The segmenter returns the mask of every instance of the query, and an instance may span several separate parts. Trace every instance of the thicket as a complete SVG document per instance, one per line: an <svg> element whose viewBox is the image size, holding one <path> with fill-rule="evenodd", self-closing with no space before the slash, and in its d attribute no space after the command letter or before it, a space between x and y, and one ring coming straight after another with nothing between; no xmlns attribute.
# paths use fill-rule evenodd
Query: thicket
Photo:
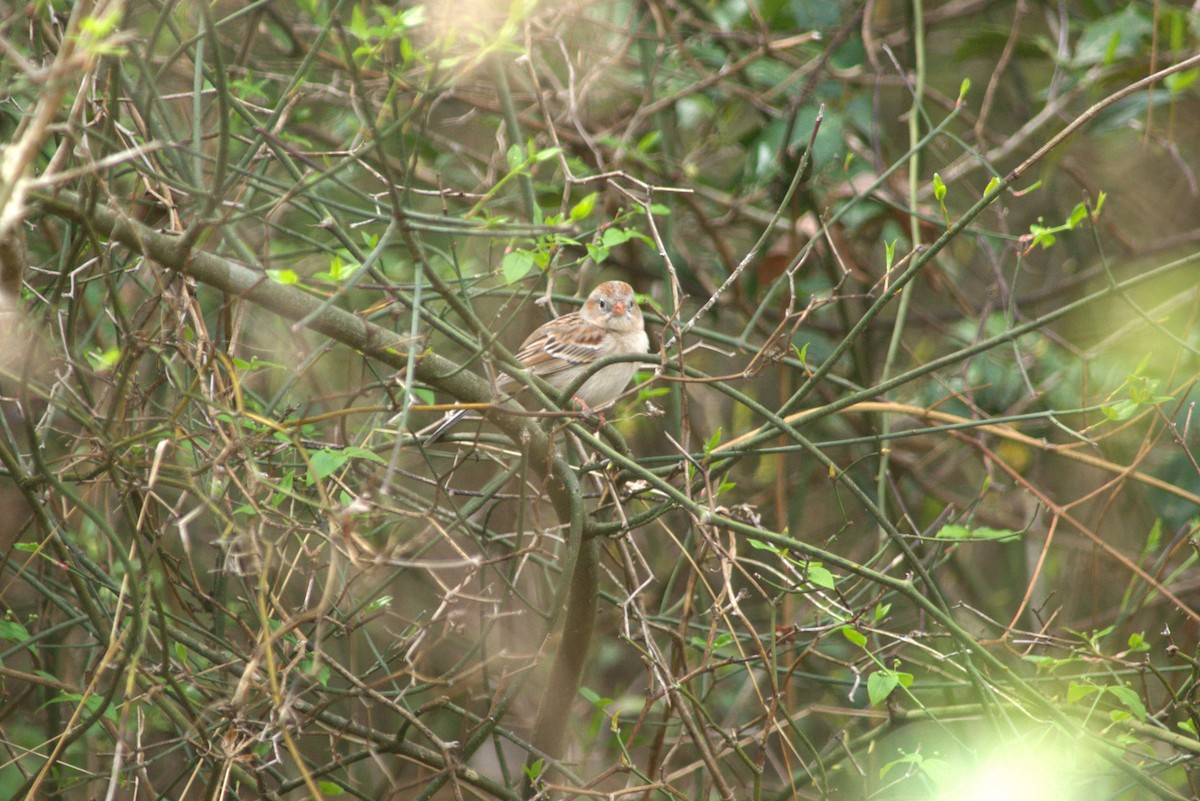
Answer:
<svg viewBox="0 0 1200 801"><path fill-rule="evenodd" d="M33 1L0 8L0 797L24 798L701 799L1191 799L1197 787L1200 469L1192 418L1197 374L1200 14L1161 2L667 2L191 3ZM500 410L493 389L525 334L612 277L638 290L653 343L627 396L599 417L545 394ZM480 414L434 443L421 434L462 403Z"/></svg>

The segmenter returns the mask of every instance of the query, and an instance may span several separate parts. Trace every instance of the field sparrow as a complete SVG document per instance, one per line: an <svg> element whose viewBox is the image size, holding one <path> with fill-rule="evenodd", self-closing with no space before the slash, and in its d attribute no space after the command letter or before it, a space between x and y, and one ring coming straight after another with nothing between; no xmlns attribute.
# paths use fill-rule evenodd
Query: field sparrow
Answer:
<svg viewBox="0 0 1200 801"><path fill-rule="evenodd" d="M594 289L580 309L549 321L532 332L517 351L516 357L529 371L560 391L570 385L596 362L606 357L621 354L637 354L649 352L649 343L642 314L629 284L621 281L609 281L600 284ZM606 366L595 372L577 389L574 396L586 409L607 404L622 393L636 371L637 365L630 361ZM465 414L465 410L451 413L425 441L431 442ZM497 389L503 393L515 392L521 385L506 374L497 379Z"/></svg>

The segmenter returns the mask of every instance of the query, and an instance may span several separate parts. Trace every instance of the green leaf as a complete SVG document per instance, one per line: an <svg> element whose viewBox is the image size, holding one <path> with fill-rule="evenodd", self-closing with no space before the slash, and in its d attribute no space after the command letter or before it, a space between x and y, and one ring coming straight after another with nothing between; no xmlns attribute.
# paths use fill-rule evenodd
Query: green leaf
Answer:
<svg viewBox="0 0 1200 801"><path fill-rule="evenodd" d="M1066 223L1068 229L1073 229L1081 222L1087 218L1088 212L1086 204L1080 201L1074 208Z"/></svg>
<svg viewBox="0 0 1200 801"><path fill-rule="evenodd" d="M100 39L107 36L115 30L121 19L120 14L116 13L116 9L113 9L98 17L88 15L83 17L80 22L80 32L95 38Z"/></svg>
<svg viewBox="0 0 1200 801"><path fill-rule="evenodd" d="M735 640L733 635L728 632L723 632L715 637L713 640L712 646L714 650L728 647L733 644Z"/></svg>
<svg viewBox="0 0 1200 801"><path fill-rule="evenodd" d="M119 719L118 710L112 705L106 705L105 699L99 695L89 695L85 700L83 695L79 693L63 693L43 704L39 709L43 709L51 704L64 703L77 703L82 702L84 707L92 715L103 708L103 716L114 723Z"/></svg>
<svg viewBox="0 0 1200 801"><path fill-rule="evenodd" d="M939 202L943 201L946 195L946 187L938 172L933 173L933 190L935 198Z"/></svg>
<svg viewBox="0 0 1200 801"><path fill-rule="evenodd" d="M969 78L964 78L960 85L960 91L958 97L958 102L961 103L969 91L971 86L971 82Z"/></svg>
<svg viewBox="0 0 1200 801"><path fill-rule="evenodd" d="M24 642L30 638L30 634L26 628L18 621L6 619L0 619L0 640L18 643Z"/></svg>
<svg viewBox="0 0 1200 801"><path fill-rule="evenodd" d="M527 778L532 782L536 782L543 772L544 760L538 759L532 763L524 766L523 768Z"/></svg>
<svg viewBox="0 0 1200 801"><path fill-rule="evenodd" d="M1030 250L1035 246L1040 246L1044 249L1051 247L1056 242L1056 238L1051 228L1035 224L1030 224L1030 233L1032 236L1032 240L1029 246Z"/></svg>
<svg viewBox="0 0 1200 801"><path fill-rule="evenodd" d="M328 477L342 467L349 460L350 455L343 451L328 449L313 452L310 459L309 484Z"/></svg>
<svg viewBox="0 0 1200 801"><path fill-rule="evenodd" d="M867 642L867 638L853 627L849 625L844 625L840 627L841 634L850 642L860 647L864 647Z"/></svg>
<svg viewBox="0 0 1200 801"><path fill-rule="evenodd" d="M879 779L885 779L887 775L893 768L903 765L915 765L920 768L925 760L924 756L918 752L904 754L900 757L885 764L880 770Z"/></svg>
<svg viewBox="0 0 1200 801"><path fill-rule="evenodd" d="M1020 534L1010 529L997 529L989 527L980 527L973 530L972 534L975 538L987 540L992 540L1000 542L1011 542L1020 539Z"/></svg>
<svg viewBox="0 0 1200 801"><path fill-rule="evenodd" d="M1140 720L1145 720L1146 716L1146 709L1138 693L1130 687L1126 685L1109 686L1105 689L1111 694L1135 716Z"/></svg>
<svg viewBox="0 0 1200 801"><path fill-rule="evenodd" d="M121 349L114 347L102 351L95 349L88 352L85 355L95 371L99 373L106 373L112 370L120 360L121 354Z"/></svg>
<svg viewBox="0 0 1200 801"><path fill-rule="evenodd" d="M346 30L353 36L361 41L366 41L369 37L369 26L366 20L364 11L360 5L355 4L352 9L351 18Z"/></svg>
<svg viewBox="0 0 1200 801"><path fill-rule="evenodd" d="M987 185L985 189L985 194L991 194L1001 183L1001 178L994 176Z"/></svg>
<svg viewBox="0 0 1200 801"><path fill-rule="evenodd" d="M1122 400L1113 404L1102 406L1101 409L1102 413L1112 421L1121 421L1126 420L1133 416L1139 408L1139 404L1131 400Z"/></svg>
<svg viewBox="0 0 1200 801"><path fill-rule="evenodd" d="M1068 703L1075 703L1088 696L1101 691L1102 688L1092 684L1088 684L1071 681L1068 688L1067 697Z"/></svg>
<svg viewBox="0 0 1200 801"><path fill-rule="evenodd" d="M939 539L956 540L980 540L1004 542L1010 542L1019 539L1020 534L1010 529L997 529L986 527L970 528L966 526L955 524L950 524L942 527L935 536Z"/></svg>
<svg viewBox="0 0 1200 801"><path fill-rule="evenodd" d="M706 457L717 447L718 447L721 441L722 431L721 427L718 427L714 433L704 445L704 453Z"/></svg>
<svg viewBox="0 0 1200 801"><path fill-rule="evenodd" d="M274 282L285 285L293 285L299 282L299 277L297 273L290 269L269 269L265 271L267 275Z"/></svg>
<svg viewBox="0 0 1200 801"><path fill-rule="evenodd" d="M1162 517L1155 519L1147 536L1146 542L1143 548L1142 556L1145 557L1157 551L1160 545L1162 529Z"/></svg>
<svg viewBox="0 0 1200 801"><path fill-rule="evenodd" d="M580 686L578 692L588 703L603 708L609 706L613 703L612 699L605 698L589 687L585 686Z"/></svg>
<svg viewBox="0 0 1200 801"><path fill-rule="evenodd" d="M786 555L786 549L781 549L773 544L764 542L754 538L748 538L747 541L749 545L753 548L761 550L765 550L778 555Z"/></svg>
<svg viewBox="0 0 1200 801"><path fill-rule="evenodd" d="M403 11L399 16L399 21L403 27L408 28L416 27L425 23L426 19L425 9L424 5L418 4Z"/></svg>
<svg viewBox="0 0 1200 801"><path fill-rule="evenodd" d="M640 139L635 148L638 153L646 153L655 148L661 139L662 135L661 131L655 128Z"/></svg>
<svg viewBox="0 0 1200 801"><path fill-rule="evenodd" d="M1182 93L1195 84L1200 75L1200 69L1195 68L1175 73L1167 76L1164 80L1165 87L1174 95Z"/></svg>
<svg viewBox="0 0 1200 801"><path fill-rule="evenodd" d="M330 796L336 796L343 795L346 791L338 784L331 781L322 780L317 783L319 789L323 795Z"/></svg>
<svg viewBox="0 0 1200 801"><path fill-rule="evenodd" d="M602 244L607 248L611 248L623 244L636 236L636 232L615 227L609 227L603 233L601 237Z"/></svg>
<svg viewBox="0 0 1200 801"><path fill-rule="evenodd" d="M890 669L881 669L871 674L868 678L868 695L872 705L877 705L886 699L897 686L910 687L914 678L912 674Z"/></svg>
<svg viewBox="0 0 1200 801"><path fill-rule="evenodd" d="M355 260L339 255L334 255L330 260L329 270L315 274L314 278L332 283L341 283L352 277L361 266Z"/></svg>
<svg viewBox="0 0 1200 801"><path fill-rule="evenodd" d="M533 160L538 163L540 163L555 158L562 153L562 148L558 147L551 147L536 152L533 156Z"/></svg>
<svg viewBox="0 0 1200 801"><path fill-rule="evenodd" d="M386 464L387 462L382 456L369 449L357 446L346 446L341 452L352 458L361 458L381 464Z"/></svg>
<svg viewBox="0 0 1200 801"><path fill-rule="evenodd" d="M501 272L506 284L510 285L521 279L534 267L535 263L533 254L525 250L510 250L503 258L501 264Z"/></svg>
<svg viewBox="0 0 1200 801"><path fill-rule="evenodd" d="M322 687L327 687L332 674L331 670L327 663L322 662L314 677ZM313 666L315 657L310 654L302 659L299 665L302 671L309 675L313 675Z"/></svg>
<svg viewBox="0 0 1200 801"><path fill-rule="evenodd" d="M370 602L364 609L367 614L372 613L390 607L393 601L393 596L389 595L382 595Z"/></svg>
<svg viewBox="0 0 1200 801"><path fill-rule="evenodd" d="M568 215L570 219L577 222L586 218L591 215L597 203L598 196L598 192L592 192L577 203L571 208Z"/></svg>
<svg viewBox="0 0 1200 801"><path fill-rule="evenodd" d="M818 563L811 563L807 566L806 575L807 580L812 584L818 587L832 590L835 586L835 580L833 574L827 569Z"/></svg>
<svg viewBox="0 0 1200 801"><path fill-rule="evenodd" d="M1073 62L1076 67L1087 67L1099 64L1110 65L1118 58L1124 59L1133 57L1139 48L1151 37L1153 30L1152 17L1136 4L1126 4L1122 11L1098 17L1093 21L1085 24L1075 46Z"/></svg>
<svg viewBox="0 0 1200 801"><path fill-rule="evenodd" d="M525 151L518 145L515 144L510 146L506 153L506 161L508 166L511 171L516 172L524 166L525 162Z"/></svg>
<svg viewBox="0 0 1200 801"><path fill-rule="evenodd" d="M239 371L250 371L264 369L284 369L282 364L259 359L258 356L254 356L248 361L232 356L232 362Z"/></svg>
<svg viewBox="0 0 1200 801"><path fill-rule="evenodd" d="M1114 62L1117 50L1121 40L1121 31L1114 31L1111 36L1104 56L1103 63L1106 67Z"/></svg>
<svg viewBox="0 0 1200 801"><path fill-rule="evenodd" d="M889 614L891 607L891 603L880 603L882 604L877 604L874 610L874 621L878 622L884 619Z"/></svg>
<svg viewBox="0 0 1200 801"><path fill-rule="evenodd" d="M889 671L876 671L869 676L867 685L869 699L872 706L876 706L887 698L899 683L895 674Z"/></svg>

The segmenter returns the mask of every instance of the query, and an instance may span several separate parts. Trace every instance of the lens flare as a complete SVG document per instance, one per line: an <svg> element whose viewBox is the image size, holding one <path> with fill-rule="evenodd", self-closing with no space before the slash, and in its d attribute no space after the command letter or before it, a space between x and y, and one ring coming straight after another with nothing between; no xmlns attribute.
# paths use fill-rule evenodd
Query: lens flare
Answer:
<svg viewBox="0 0 1200 801"><path fill-rule="evenodd" d="M944 801L1038 801L1083 801L1077 776L1078 762L1070 748L1059 744L1042 743L1035 745L1021 743L997 749L983 756L974 766L964 766L951 785L940 797Z"/></svg>

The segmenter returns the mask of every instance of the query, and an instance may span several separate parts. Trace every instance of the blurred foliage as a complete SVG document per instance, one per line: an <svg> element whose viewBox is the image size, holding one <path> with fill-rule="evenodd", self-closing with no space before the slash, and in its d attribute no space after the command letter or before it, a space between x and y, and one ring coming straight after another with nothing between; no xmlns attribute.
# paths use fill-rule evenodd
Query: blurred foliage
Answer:
<svg viewBox="0 0 1200 801"><path fill-rule="evenodd" d="M1200 235L1200 14L1186 6L1145 2L576 2L444 0L396 5L308 0L202 4L46 0L0 7L0 609L0 796L16 798L532 798L1179 799L1196 797L1200 476L1191 424L1200 351L1196 273ZM609 277L629 281L641 295L653 346L628 394L600 418L529 396L525 416L486 403L524 335ZM459 401L488 413L433 443L424 436Z"/></svg>

